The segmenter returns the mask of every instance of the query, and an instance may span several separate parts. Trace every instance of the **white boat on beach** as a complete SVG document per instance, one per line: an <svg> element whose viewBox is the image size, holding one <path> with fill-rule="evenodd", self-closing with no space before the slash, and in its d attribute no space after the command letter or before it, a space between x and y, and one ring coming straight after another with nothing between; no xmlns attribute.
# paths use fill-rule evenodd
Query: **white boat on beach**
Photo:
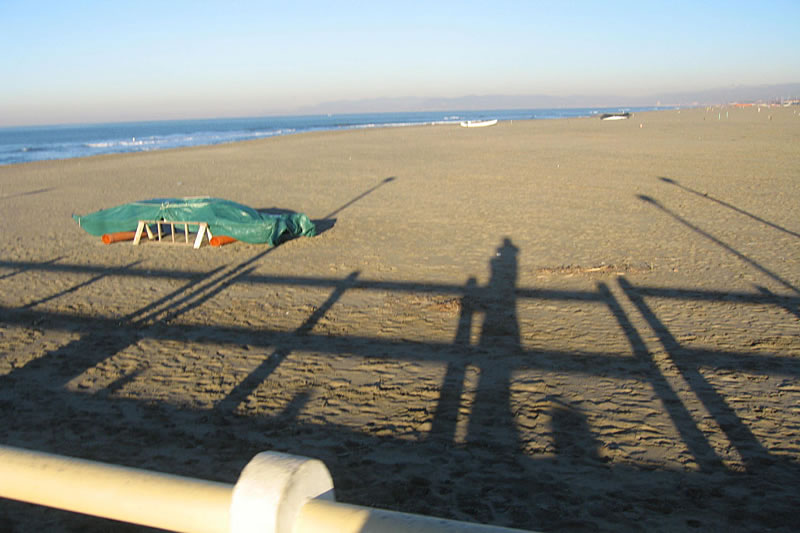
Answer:
<svg viewBox="0 0 800 533"><path fill-rule="evenodd" d="M461 127L471 128L492 126L498 123L497 118L492 120L469 120L460 122Z"/></svg>
<svg viewBox="0 0 800 533"><path fill-rule="evenodd" d="M622 112L618 113L608 113L600 115L600 119L605 121L608 120L625 120L630 118L631 114L627 112Z"/></svg>

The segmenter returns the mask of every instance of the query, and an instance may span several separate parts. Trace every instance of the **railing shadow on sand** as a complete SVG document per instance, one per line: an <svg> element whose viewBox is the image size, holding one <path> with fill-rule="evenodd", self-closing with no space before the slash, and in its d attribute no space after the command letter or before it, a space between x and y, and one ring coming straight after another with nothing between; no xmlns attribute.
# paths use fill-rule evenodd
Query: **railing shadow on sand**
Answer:
<svg viewBox="0 0 800 533"><path fill-rule="evenodd" d="M253 453L267 449L320 458L332 472L339 501L523 528L586 531L598 529L597 519L629 530L660 523L665 529L790 527L800 498L797 461L768 447L702 370L710 359L717 370L798 380L800 360L775 351L694 347L680 340L652 303L722 304L752 309L777 308L796 316L800 297L776 294L763 286L754 293L640 285L623 276L595 282L594 289L571 290L518 286L518 247L506 236L490 260L490 280L481 287L473 277L463 284L370 280L355 271L344 277L272 276L257 273L257 263L274 249L267 249L238 264L201 273L166 269L144 269L132 264L114 269L66 262L0 261L4 279L38 272L87 276L89 280L21 307L0 306L0 326L72 335L66 343L26 341L19 348L36 356L0 376L0 416L6 444L232 483ZM292 392L282 409L265 414L242 409L257 390L272 382L270 392L283 390L275 372L292 357L307 354L388 362L433 364L444 368L440 384L415 406L423 423L414 429L355 427L326 419L324 415L302 416L316 391L333 378L322 374ZM660 446L685 446L691 464L682 470L649 461L610 462L604 451L617 445L616 438L593 427L584 406L572 400L566 386L544 385L525 400L539 404L546 436L553 444L543 453L530 452L530 427L523 431L512 384L515 375L531 371L640 382L649 386L678 435ZM132 383L146 381L147 357L139 359L139 366L120 366L118 378L98 389L66 386L141 342L200 345L200 358L210 365L220 356L211 345L245 346L260 362L234 384L217 382L215 392L225 391L209 408L117 393ZM456 299L458 314L451 340L410 340L403 335L329 334L317 328L349 291L413 296L426 295ZM517 309L530 302L550 305L599 306L611 316L629 347L628 353L527 347ZM294 330L264 325L182 323L181 318L236 285L259 291L287 288L329 292ZM157 279L183 284L122 317L37 308L42 304L85 289L104 275L125 282ZM99 530L107 526L100 520L4 501L0 505L0 526L13 530L15 521ZM745 262L785 288L795 287L753 260ZM734 465L720 449L722 439L741 460ZM330 218L374 188L332 212ZM743 255L721 241L717 242L738 257ZM706 418L687 402L703 406ZM382 395L379 377L373 394Z"/></svg>
<svg viewBox="0 0 800 533"><path fill-rule="evenodd" d="M81 332L81 337L49 351L0 377L0 410L7 443L60 453L66 450L89 458L186 474L230 481L256 450L271 449L318 457L331 469L342 501L531 529L592 528L592 513L620 514L613 520L633 525L643 513L669 514L679 508L696 507L701 517L703 500L723 485L747 490L756 478L773 503L758 513L735 518L742 523L784 524L800 496L792 481L800 472L795 462L766 448L700 370L708 356L727 370L800 376L800 361L775 354L689 348L680 342L647 302L656 299L796 308L800 299L766 293L736 293L639 286L620 276L613 285L598 281L595 290L570 291L517 286L517 247L506 237L490 262L490 280L482 287L473 278L464 285L409 283L362 279L357 271L343 278L280 277L256 274L253 267L269 250L231 268L210 271L200 282L196 273L143 271L132 264L115 270L110 276L185 279L186 284L120 319L38 309L0 307L0 323L6 326ZM414 435L374 434L339 425L298 418L313 390L299 390L280 413L268 416L243 415L238 407L279 368L289 355L297 352L444 364L443 384L427 407L431 427ZM601 441L581 410L553 388L539 399L547 402L554 454L538 457L524 452L511 400L511 375L524 370L563 371L573 366L597 376L648 381L699 468L680 472L644 465L612 466L598 452L614 442ZM68 389L64 385L139 341L201 343L212 336L216 343L242 344L264 353L263 361L210 409L183 407L164 402L117 398L114 392L140 377L141 368L127 368L117 381L92 394ZM331 336L314 332L314 328L348 290L456 296L460 313L452 342L425 342L355 335ZM522 300L606 306L630 345L634 358L607 353L524 348L516 308ZM294 331L213 324L198 326L175 323L181 315L201 305L235 284L262 287L306 287L330 289L329 295ZM700 423L656 362L626 306L639 312L676 368L742 459L742 470L728 468L709 438L709 429ZM4 262L0 267L16 270L97 274L96 268L73 264ZM141 446L158 448L143 466L128 454ZM640 491L642 486L662 486L668 496ZM466 422L463 414L468 387L474 395ZM470 344L470 333L482 315L477 344ZM376 464L376 456L391 457L394 465ZM625 306L615 294L628 298Z"/></svg>
<svg viewBox="0 0 800 533"><path fill-rule="evenodd" d="M795 237L800 238L800 233L797 233L755 214L740 208L730 203L703 192L699 191L672 178L661 176L658 179L663 182L673 185L683 190L696 196L719 205L750 218L769 227Z"/></svg>

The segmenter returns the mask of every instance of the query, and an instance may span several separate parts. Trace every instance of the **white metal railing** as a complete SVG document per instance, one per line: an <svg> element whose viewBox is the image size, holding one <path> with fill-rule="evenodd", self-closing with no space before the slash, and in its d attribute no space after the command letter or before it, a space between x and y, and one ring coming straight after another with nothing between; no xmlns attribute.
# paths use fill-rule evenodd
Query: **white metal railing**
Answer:
<svg viewBox="0 0 800 533"><path fill-rule="evenodd" d="M260 452L246 466L235 485L201 480L90 461L0 445L0 497L168 530L204 533L390 533L445 533L449 532L508 533L518 530L369 508L335 502L333 496L333 481L322 461L275 452Z"/></svg>

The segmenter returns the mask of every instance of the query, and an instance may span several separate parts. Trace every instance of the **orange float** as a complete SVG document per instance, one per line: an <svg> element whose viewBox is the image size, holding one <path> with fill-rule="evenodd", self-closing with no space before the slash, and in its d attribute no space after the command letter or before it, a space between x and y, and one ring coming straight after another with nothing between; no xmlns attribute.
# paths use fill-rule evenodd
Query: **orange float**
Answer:
<svg viewBox="0 0 800 533"><path fill-rule="evenodd" d="M232 237L223 235L219 235L212 237L210 241L210 246L222 246L231 243L236 242L236 239Z"/></svg>
<svg viewBox="0 0 800 533"><path fill-rule="evenodd" d="M134 240L136 233L135 231L130 231L128 232L120 232L107 234L103 234L101 238L104 244L111 244L117 242Z"/></svg>

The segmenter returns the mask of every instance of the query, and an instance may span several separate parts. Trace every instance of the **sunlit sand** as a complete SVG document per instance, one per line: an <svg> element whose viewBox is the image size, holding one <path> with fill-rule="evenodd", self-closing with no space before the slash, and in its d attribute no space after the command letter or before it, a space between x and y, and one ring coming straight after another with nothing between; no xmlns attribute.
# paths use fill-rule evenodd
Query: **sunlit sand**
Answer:
<svg viewBox="0 0 800 533"><path fill-rule="evenodd" d="M451 125L314 133L217 146L0 167L3 224L0 265L0 406L5 444L229 483L258 451L277 450L321 459L330 469L339 501L478 522L540 530L759 530L791 524L800 500L800 336L800 204L798 197L800 118L794 108L639 112L625 120L576 119L503 122L481 129ZM69 216L140 199L200 195L222 197L261 209L277 208L307 213L320 232L270 248L240 243L194 250L148 243L107 245L80 230ZM101 529L99 520L0 500L0 523L31 530Z"/></svg>

